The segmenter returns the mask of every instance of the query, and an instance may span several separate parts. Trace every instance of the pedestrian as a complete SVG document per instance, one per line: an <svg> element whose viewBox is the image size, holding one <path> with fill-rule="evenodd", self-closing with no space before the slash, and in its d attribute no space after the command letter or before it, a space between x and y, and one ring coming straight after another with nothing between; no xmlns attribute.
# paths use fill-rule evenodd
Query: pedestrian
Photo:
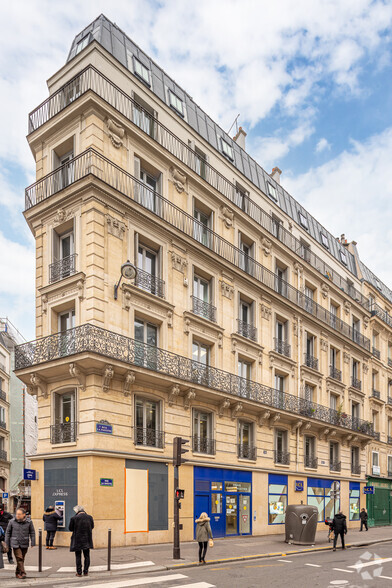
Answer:
<svg viewBox="0 0 392 588"><path fill-rule="evenodd" d="M346 517L340 509L339 511L335 516L333 520L332 526L334 533L333 551L337 551L336 550L337 539L340 534L342 546L342 549L345 549L345 545L344 536L347 532Z"/></svg>
<svg viewBox="0 0 392 588"><path fill-rule="evenodd" d="M0 526L3 530L5 534L9 521L13 518L12 514L6 511L4 505L0 505ZM9 549L7 553L8 560L9 564L13 565L15 563L14 562L11 549Z"/></svg>
<svg viewBox="0 0 392 588"><path fill-rule="evenodd" d="M0 525L0 569L3 569L4 567L3 554L3 546L5 546L4 540L5 538L5 533L2 527ZM8 554L8 548L6 548Z"/></svg>
<svg viewBox="0 0 392 588"><path fill-rule="evenodd" d="M206 513L202 512L200 516L196 521L196 540L199 545L199 563L206 564L205 558L207 550L208 542L210 540L211 547L213 543L213 538L210 523L210 519Z"/></svg>
<svg viewBox="0 0 392 588"><path fill-rule="evenodd" d="M62 517L55 510L53 506L49 506L45 511L43 517L44 525L44 529L46 532L46 549L50 549L53 550L57 549L53 544L57 530L58 522Z"/></svg>
<svg viewBox="0 0 392 588"><path fill-rule="evenodd" d="M69 525L69 529L72 533L71 540L70 551L75 552L76 566L76 576L82 576L82 551L84 558L83 575L87 577L90 564L90 549L93 549L92 531L94 527L94 521L92 516L87 514L82 506L74 506L75 515L71 519Z"/></svg>
<svg viewBox="0 0 392 588"><path fill-rule="evenodd" d="M24 563L30 541L31 547L35 547L35 531L34 526L31 520L26 518L26 511L20 507L16 509L15 517L9 523L7 527L5 541L7 545L8 549L12 549L17 563L15 572L18 579L22 579L26 578Z"/></svg>
<svg viewBox="0 0 392 588"><path fill-rule="evenodd" d="M362 531L364 525L366 530L367 532L368 530L368 522L367 524L368 518L368 514L365 508L362 508L360 514L360 531Z"/></svg>

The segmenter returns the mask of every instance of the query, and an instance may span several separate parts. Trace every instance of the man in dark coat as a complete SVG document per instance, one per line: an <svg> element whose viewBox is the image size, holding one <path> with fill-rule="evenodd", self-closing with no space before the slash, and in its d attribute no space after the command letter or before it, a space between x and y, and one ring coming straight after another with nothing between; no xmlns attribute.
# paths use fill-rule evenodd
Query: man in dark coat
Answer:
<svg viewBox="0 0 392 588"><path fill-rule="evenodd" d="M90 564L90 549L93 549L92 531L94 527L94 522L93 517L87 514L82 506L75 506L74 510L76 514L71 519L69 525L69 529L72 533L71 540L70 551L75 553L77 576L82 576L82 550L84 557L83 575L87 577Z"/></svg>
<svg viewBox="0 0 392 588"><path fill-rule="evenodd" d="M345 549L345 545L344 536L347 532L346 517L340 510L335 516L333 520L332 527L334 534L333 551L336 551L336 545L338 536L340 535L342 545L342 549Z"/></svg>
<svg viewBox="0 0 392 588"><path fill-rule="evenodd" d="M17 562L16 571L16 577L20 579L26 578L24 563L30 541L33 548L35 545L35 531L34 526L31 520L26 518L26 511L22 508L17 508L15 518L10 521L7 527L5 541L7 545L8 549L13 549L14 555Z"/></svg>
<svg viewBox="0 0 392 588"><path fill-rule="evenodd" d="M363 527L364 525L367 532L368 530L368 526L367 522L368 518L368 514L365 508L362 508L360 514L360 531L364 530L363 529Z"/></svg>
<svg viewBox="0 0 392 588"><path fill-rule="evenodd" d="M9 521L13 518L11 514L5 510L5 509L4 505L0 505L0 526L3 530L5 534ZM14 563L12 555L12 551L10 548L7 553L8 561L12 566Z"/></svg>
<svg viewBox="0 0 392 588"><path fill-rule="evenodd" d="M49 506L44 513L43 518L44 524L44 528L46 532L46 549L54 550L58 548L53 546L54 541L55 537L57 531L58 521L62 519L61 515L56 512L53 506Z"/></svg>

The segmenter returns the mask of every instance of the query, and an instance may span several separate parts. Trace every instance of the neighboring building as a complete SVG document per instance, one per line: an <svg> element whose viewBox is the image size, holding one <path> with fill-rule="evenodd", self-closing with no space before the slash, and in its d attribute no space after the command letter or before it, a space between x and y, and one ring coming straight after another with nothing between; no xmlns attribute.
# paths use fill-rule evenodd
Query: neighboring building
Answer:
<svg viewBox="0 0 392 588"><path fill-rule="evenodd" d="M26 392L26 388L14 372L15 356L15 346L26 341L23 337L7 318L0 318L0 341L7 352L9 369L8 380L5 390L9 414L6 420L8 424L9 438L7 454L10 462L7 490L9 495L8 502L8 508L12 511L20 504L30 511L30 499L31 491L30 482L24 480L24 468L29 466L29 462L26 456L36 453L37 433L37 400Z"/></svg>
<svg viewBox="0 0 392 588"><path fill-rule="evenodd" d="M7 348L0 337L0 502L4 502L8 505L7 499L3 497L3 493L8 494L10 485L10 436L9 432L10 426L10 412L9 408L10 382L10 354Z"/></svg>
<svg viewBox="0 0 392 588"><path fill-rule="evenodd" d="M280 186L278 167L269 176L244 150L245 134L240 128L234 141L207 116L186 93L114 25L102 15L74 39L67 64L48 81L50 97L30 114L28 140L36 161L37 182L26 189L25 217L36 240L36 341L16 347L16 374L38 395L38 451L32 462L40 477L32 486L32 516L38 522L45 504L63 500L67 525L75 503L83 504L96 518L96 545L105 545L107 527L112 527L115 546L171 541L173 514L172 440L178 434L190 440L189 462L180 468L180 486L185 489L181 519L185 541L193 537L195 515L208 511L215 536L281 533L286 504L303 502L318 506L320 530L335 508L329 493L334 480L341 481L341 506L348 515L348 526L356 526L369 471L370 447L379 451L380 475L387 477L388 435L386 427L388 409L386 383L392 375L387 351L392 345L391 325L385 310L378 312L369 294L375 290L364 273L354 245L335 238ZM138 267L136 281L122 279L115 296L121 266L128 258ZM392 296L379 289L376 300L382 309L392 307ZM59 533L58 542L68 545L68 533Z"/></svg>

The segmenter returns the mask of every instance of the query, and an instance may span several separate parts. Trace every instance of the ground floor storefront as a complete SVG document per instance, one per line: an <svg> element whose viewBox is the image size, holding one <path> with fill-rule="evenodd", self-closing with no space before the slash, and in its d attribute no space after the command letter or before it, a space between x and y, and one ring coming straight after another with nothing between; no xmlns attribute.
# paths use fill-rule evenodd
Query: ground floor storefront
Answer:
<svg viewBox="0 0 392 588"><path fill-rule="evenodd" d="M369 526L375 526L392 525L392 480L390 479L369 476L368 479L367 485L374 487L374 494L367 494L367 502L368 520Z"/></svg>

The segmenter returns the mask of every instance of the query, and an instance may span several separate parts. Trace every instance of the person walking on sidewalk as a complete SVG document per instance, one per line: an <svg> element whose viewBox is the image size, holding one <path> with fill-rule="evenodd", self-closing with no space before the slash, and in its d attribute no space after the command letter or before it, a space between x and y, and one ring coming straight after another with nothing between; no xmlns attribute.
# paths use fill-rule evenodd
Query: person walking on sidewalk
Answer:
<svg viewBox="0 0 392 588"><path fill-rule="evenodd" d="M0 525L0 569L4 569L3 550L3 545L5 537L5 533L2 527ZM7 550L7 554L8 552L10 550Z"/></svg>
<svg viewBox="0 0 392 588"><path fill-rule="evenodd" d="M337 551L336 550L337 539L340 534L342 546L342 549L345 549L345 543L344 536L347 532L346 517L341 510L335 515L333 521L332 526L334 533L333 551Z"/></svg>
<svg viewBox="0 0 392 588"><path fill-rule="evenodd" d="M76 575L80 577L82 574L82 551L84 558L83 575L87 577L90 564L90 549L93 549L92 531L94 527L94 521L92 516L87 514L82 506L74 506L75 515L71 519L69 525L69 529L72 533L71 540L70 551L75 552L76 566Z"/></svg>
<svg viewBox="0 0 392 588"><path fill-rule="evenodd" d="M364 530L363 529L363 527L364 525L367 532L368 530L368 522L367 524L368 518L368 514L365 508L362 508L360 514L360 531Z"/></svg>
<svg viewBox="0 0 392 588"><path fill-rule="evenodd" d="M31 547L35 547L35 531L34 526L31 520L26 518L26 511L22 508L18 507L16 511L15 518L10 521L7 527L5 541L9 550L12 548L17 564L15 573L18 579L22 579L26 578L24 563L30 541Z"/></svg>
<svg viewBox="0 0 392 588"><path fill-rule="evenodd" d="M206 564L205 558L207 550L208 541L213 539L212 532L210 524L210 519L207 514L208 513L203 512L197 520L196 518L196 540L199 545L199 563Z"/></svg>
<svg viewBox="0 0 392 588"><path fill-rule="evenodd" d="M62 517L55 510L53 506L49 506L44 513L43 517L44 525L44 529L46 532L46 549L54 550L58 548L53 546L54 541L57 530L58 522Z"/></svg>
<svg viewBox="0 0 392 588"><path fill-rule="evenodd" d="M0 507L0 528L2 528L5 534L9 521L13 518L12 514L6 511L4 506L2 504ZM12 554L12 550L9 549L7 553L8 560L9 564L13 565L14 563Z"/></svg>

